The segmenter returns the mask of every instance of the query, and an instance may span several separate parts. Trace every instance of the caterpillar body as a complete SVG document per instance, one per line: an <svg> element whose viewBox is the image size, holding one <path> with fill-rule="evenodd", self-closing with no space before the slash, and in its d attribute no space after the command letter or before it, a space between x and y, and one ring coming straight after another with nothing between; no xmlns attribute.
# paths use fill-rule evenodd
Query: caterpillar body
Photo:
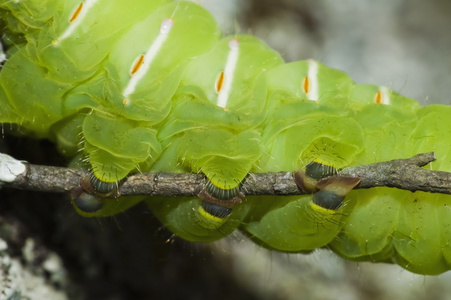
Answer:
<svg viewBox="0 0 451 300"><path fill-rule="evenodd" d="M169 201L156 197L99 201L98 197L84 194L74 201L76 210L84 216L110 216L144 200L162 223L179 236L190 241L215 241L238 229L266 248L288 252L308 252L321 247L329 247L341 256L352 260L396 263L413 272L424 274L439 274L451 268L451 219L450 196L381 188L353 191L356 180L333 180L316 189L314 184L324 175L334 175L338 168L409 157L420 152L435 151L439 159L430 166L435 170L451 171L450 154L446 142L451 135L450 107L442 105L420 107L418 103L383 87L355 84L348 75L312 60L285 63L278 53L253 36L241 35L222 37L214 18L200 6L186 1L136 0L131 6L128 1L0 0L0 15L7 60L0 73L0 123L18 124L25 134L53 140L62 153L73 158L72 164L93 170L91 183L96 194L109 194L121 179L134 172L203 172L210 181L201 197L183 197ZM285 197L242 197L240 184L249 172L295 171L300 170L300 185L314 194Z"/></svg>

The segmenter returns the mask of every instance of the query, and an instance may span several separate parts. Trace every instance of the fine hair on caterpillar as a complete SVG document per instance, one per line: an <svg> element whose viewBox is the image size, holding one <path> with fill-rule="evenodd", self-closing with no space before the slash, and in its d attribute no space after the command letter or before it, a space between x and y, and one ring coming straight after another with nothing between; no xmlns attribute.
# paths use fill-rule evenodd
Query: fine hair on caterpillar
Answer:
<svg viewBox="0 0 451 300"><path fill-rule="evenodd" d="M92 170L92 175L84 181L73 200L75 209L85 217L112 216L144 200L159 220L178 236L191 241L212 241L227 236L238 228L256 242L271 249L289 252L306 252L326 246L350 260L391 261L417 273L438 274L451 268L450 253L446 246L451 240L451 232L444 226L451 214L443 204L450 200L449 196L419 192L413 193L385 188L353 191L360 179L343 176L337 170L347 167L409 157L419 152L436 151L438 159L431 168L448 172L451 168L448 150L450 107L434 105L422 107L415 101L381 86L357 84L345 73L312 60L285 63L280 54L254 36L241 34L223 37L213 17L200 5L183 1L136 1L132 10L126 1L93 0L89 1L32 0L28 1L0 1L0 15L5 26L2 40L6 45L6 61L0 73L0 123L19 125L25 134L52 140L60 151L72 159L72 164ZM182 197L169 201L161 197L115 198L118 184L129 174L138 172L203 173L209 181L199 197ZM280 197L259 196L245 197L240 185L249 172L274 172L293 171L297 183L308 195ZM437 213L440 220L427 222Z"/></svg>

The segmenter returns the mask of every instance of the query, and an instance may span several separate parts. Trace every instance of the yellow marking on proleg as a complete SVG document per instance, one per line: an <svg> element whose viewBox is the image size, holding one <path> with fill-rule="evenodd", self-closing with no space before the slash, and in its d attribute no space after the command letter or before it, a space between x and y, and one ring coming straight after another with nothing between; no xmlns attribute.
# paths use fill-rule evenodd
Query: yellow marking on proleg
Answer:
<svg viewBox="0 0 451 300"><path fill-rule="evenodd" d="M218 96L217 101L217 106L225 108L229 99L232 87L233 79L236 68L239 55L239 41L235 38L229 41L228 45L230 49L228 55L225 66L224 71L224 77L223 75L224 82L221 86Z"/></svg>
<svg viewBox="0 0 451 300"><path fill-rule="evenodd" d="M337 210L328 209L320 206L312 202L311 201L310 205L314 213L316 213L320 216L326 217L327 216L332 216L336 214L337 212Z"/></svg>
<svg viewBox="0 0 451 300"><path fill-rule="evenodd" d="M70 24L71 23L75 20L77 19L77 18L80 14L83 8L83 3L82 1L79 5L72 14L72 15L69 20Z"/></svg>
<svg viewBox="0 0 451 300"><path fill-rule="evenodd" d="M200 206L198 209L199 214L202 219L199 218L200 223L203 228L208 229L215 230L217 229L225 223L228 218L228 216L223 218L220 218L213 215L207 212Z"/></svg>
<svg viewBox="0 0 451 300"><path fill-rule="evenodd" d="M222 71L219 75L215 83L215 89L218 94L221 90L222 90L224 82L224 72Z"/></svg>
<svg viewBox="0 0 451 300"><path fill-rule="evenodd" d="M132 64L130 70L131 77L128 83L123 92L123 96L127 97L135 91L136 87L143 77L146 75L150 68L151 63L154 61L156 56L162 48L173 26L174 22L173 18L168 18L163 20L160 27L160 33L151 44L145 54L141 54Z"/></svg>
<svg viewBox="0 0 451 300"><path fill-rule="evenodd" d="M142 65L143 65L144 61L144 55L142 54L136 58L132 65L132 67L130 71L131 76L132 75L138 72Z"/></svg>

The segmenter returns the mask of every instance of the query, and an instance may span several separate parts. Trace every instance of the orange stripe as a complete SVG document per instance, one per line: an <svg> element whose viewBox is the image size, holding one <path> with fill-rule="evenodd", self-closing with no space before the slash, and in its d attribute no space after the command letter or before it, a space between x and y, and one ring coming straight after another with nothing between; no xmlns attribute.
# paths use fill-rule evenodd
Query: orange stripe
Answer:
<svg viewBox="0 0 451 300"><path fill-rule="evenodd" d="M309 94L308 93L310 89L310 85L309 78L310 77L306 76L303 81L303 82L302 86L305 94Z"/></svg>
<svg viewBox="0 0 451 300"><path fill-rule="evenodd" d="M80 14L82 10L83 6L83 2L82 4L81 2L74 12L69 20L69 22L72 22L77 19L77 18Z"/></svg>
<svg viewBox="0 0 451 300"><path fill-rule="evenodd" d="M218 77L216 81L215 88L216 88L216 92L219 93L221 90L223 86L224 82L224 72L221 72Z"/></svg>
<svg viewBox="0 0 451 300"><path fill-rule="evenodd" d="M140 67L143 65L144 61L144 55L140 55L140 56L135 62L131 70L131 73L132 75L139 71Z"/></svg>
<svg viewBox="0 0 451 300"><path fill-rule="evenodd" d="M381 92L379 91L378 91L375 96L374 98L374 102L379 104L383 102L383 96Z"/></svg>

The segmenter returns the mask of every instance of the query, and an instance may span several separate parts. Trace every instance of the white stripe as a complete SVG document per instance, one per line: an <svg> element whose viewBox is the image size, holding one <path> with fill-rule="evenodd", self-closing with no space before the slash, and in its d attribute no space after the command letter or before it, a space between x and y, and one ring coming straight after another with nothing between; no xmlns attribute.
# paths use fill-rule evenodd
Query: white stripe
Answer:
<svg viewBox="0 0 451 300"><path fill-rule="evenodd" d="M236 68L239 54L239 43L237 39L233 39L228 43L230 50L227 59L224 72L224 87L220 90L217 101L217 106L224 108L226 107L231 91L233 80L234 72Z"/></svg>
<svg viewBox="0 0 451 300"><path fill-rule="evenodd" d="M315 101L319 100L319 94L318 73L318 64L316 61L312 60L308 60L308 73L307 75L309 79L310 84L310 88L307 97L310 100Z"/></svg>
<svg viewBox="0 0 451 300"><path fill-rule="evenodd" d="M66 30L56 41L56 42L60 42L71 35L77 28L79 26L89 10L98 0L86 0L82 9L79 16L71 23L70 23L68 28Z"/></svg>
<svg viewBox="0 0 451 300"><path fill-rule="evenodd" d="M132 75L131 79L129 81L127 86L124 90L123 95L126 97L133 93L137 85L141 79L145 76L149 69L151 64L154 60L156 56L161 49L164 43L168 37L171 30L173 26L173 20L169 18L162 21L160 32L158 36L150 46L144 56L144 61L142 65L136 73Z"/></svg>
<svg viewBox="0 0 451 300"><path fill-rule="evenodd" d="M382 96L382 104L390 105L390 90L386 87L379 87L379 91L381 92Z"/></svg>

